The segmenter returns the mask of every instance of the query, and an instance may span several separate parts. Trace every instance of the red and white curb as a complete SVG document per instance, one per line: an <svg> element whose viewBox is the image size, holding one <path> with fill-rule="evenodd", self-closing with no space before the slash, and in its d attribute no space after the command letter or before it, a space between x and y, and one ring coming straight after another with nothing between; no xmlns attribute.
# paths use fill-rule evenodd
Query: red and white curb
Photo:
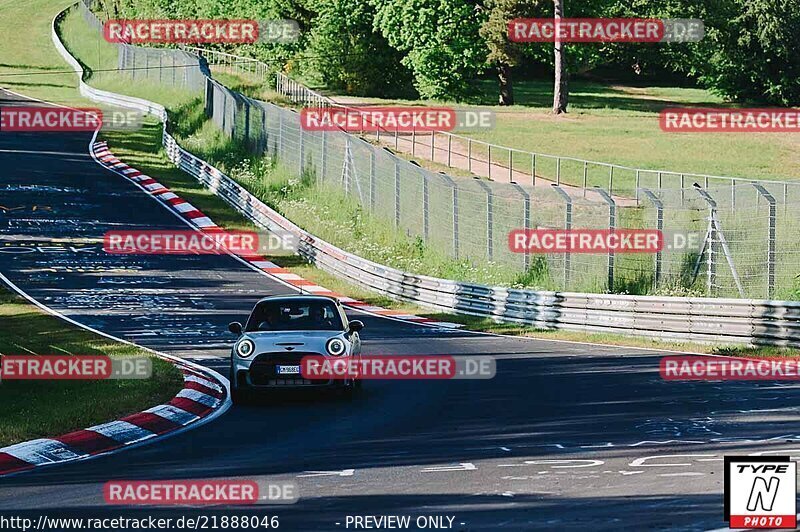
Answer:
<svg viewBox="0 0 800 532"><path fill-rule="evenodd" d="M111 153L106 142L95 142L92 146L94 156L105 167L123 176L160 201L201 231L211 233L224 230L198 209L155 180L123 162ZM287 284L306 292L337 298L346 306L369 313L406 321L448 328L458 328L463 325L447 322L443 322L373 305L339 294L305 279L298 275L273 263L263 256L252 254L236 254L259 270Z"/></svg>
<svg viewBox="0 0 800 532"><path fill-rule="evenodd" d="M207 417L226 403L226 386L210 374L206 374L179 361L169 358L182 372L184 381L183 389L169 402L114 421L69 433L56 438L37 439L0 448L0 476L26 471L39 467L88 458L118 450L176 431Z"/></svg>

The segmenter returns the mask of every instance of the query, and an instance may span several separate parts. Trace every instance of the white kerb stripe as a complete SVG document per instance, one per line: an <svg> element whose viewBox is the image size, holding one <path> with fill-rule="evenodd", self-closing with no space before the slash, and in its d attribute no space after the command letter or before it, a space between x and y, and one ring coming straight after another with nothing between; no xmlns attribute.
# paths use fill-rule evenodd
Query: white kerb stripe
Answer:
<svg viewBox="0 0 800 532"><path fill-rule="evenodd" d="M36 465L52 463L75 458L82 456L71 451L64 443L50 439L37 439L27 442L23 442L1 449L0 452L4 452L28 463Z"/></svg>
<svg viewBox="0 0 800 532"><path fill-rule="evenodd" d="M223 389L216 383L204 378L193 375L184 375L184 381L190 381L195 382L219 392Z"/></svg>
<svg viewBox="0 0 800 532"><path fill-rule="evenodd" d="M155 433L125 421L119 420L88 428L87 430L91 430L114 440L128 444L144 440L155 436Z"/></svg>
<svg viewBox="0 0 800 532"><path fill-rule="evenodd" d="M185 425L194 420L200 417L170 405L160 405L144 411L157 415L180 425Z"/></svg>
<svg viewBox="0 0 800 532"><path fill-rule="evenodd" d="M293 273L275 273L271 275L273 275L278 278L284 280L304 280L303 277Z"/></svg>
<svg viewBox="0 0 800 532"><path fill-rule="evenodd" d="M205 216L199 217L191 220L195 225L202 228L209 227L216 227L216 224L209 218Z"/></svg>
<svg viewBox="0 0 800 532"><path fill-rule="evenodd" d="M181 203L174 205L174 208L180 212L185 213L185 212L194 211L198 210L191 204L187 202L183 202L185 203Z"/></svg>
<svg viewBox="0 0 800 532"><path fill-rule="evenodd" d="M221 401L211 396L199 391L190 389L183 389L175 396L190 399L206 406L213 407L215 406Z"/></svg>

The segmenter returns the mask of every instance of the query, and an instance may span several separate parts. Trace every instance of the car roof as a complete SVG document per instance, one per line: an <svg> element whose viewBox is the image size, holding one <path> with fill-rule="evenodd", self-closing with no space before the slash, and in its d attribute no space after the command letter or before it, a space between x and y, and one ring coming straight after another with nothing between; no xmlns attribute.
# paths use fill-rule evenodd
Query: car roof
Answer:
<svg viewBox="0 0 800 532"><path fill-rule="evenodd" d="M316 295L290 295L288 296L268 296L259 300L257 304L268 302L289 301L287 302L296 301L323 301L339 303L338 299L333 297Z"/></svg>

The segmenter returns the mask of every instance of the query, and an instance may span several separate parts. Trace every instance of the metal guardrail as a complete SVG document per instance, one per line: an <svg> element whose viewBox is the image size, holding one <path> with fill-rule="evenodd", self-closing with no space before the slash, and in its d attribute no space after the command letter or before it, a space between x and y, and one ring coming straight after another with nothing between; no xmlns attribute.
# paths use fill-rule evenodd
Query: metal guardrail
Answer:
<svg viewBox="0 0 800 532"><path fill-rule="evenodd" d="M269 207L217 169L183 149L167 130L167 114L163 106L144 100L95 89L82 81L83 69L62 44L56 32L56 25L63 12L53 19L52 36L56 48L78 75L81 94L94 101L140 110L162 119L165 125L163 143L170 159L259 226L279 234L291 233L300 239L299 253L314 265L335 275L399 299L410 301L432 309L486 317L502 321L520 323L542 328L626 334L670 340L738 343L800 347L800 302L760 300L611 295L523 290L464 283L412 274L377 264L340 249L308 233Z"/></svg>

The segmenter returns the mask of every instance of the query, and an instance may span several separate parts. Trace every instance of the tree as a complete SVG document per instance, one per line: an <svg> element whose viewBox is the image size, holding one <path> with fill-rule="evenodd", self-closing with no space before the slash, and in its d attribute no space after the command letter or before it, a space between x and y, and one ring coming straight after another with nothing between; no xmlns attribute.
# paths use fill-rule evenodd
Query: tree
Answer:
<svg viewBox="0 0 800 532"><path fill-rule="evenodd" d="M373 29L374 7L366 0L320 0L317 6L318 13L311 30L306 55L309 68L318 73L325 86L358 95L410 96L411 74L401 63L402 55L389 46L385 38Z"/></svg>
<svg viewBox="0 0 800 532"><path fill-rule="evenodd" d="M553 114L559 114L566 113L568 104L568 75L566 57L566 45L558 39L558 31L555 31L556 36L554 44L554 66L555 64L554 87ZM554 17L556 25L563 16L564 12L564 0L554 0Z"/></svg>
<svg viewBox="0 0 800 532"><path fill-rule="evenodd" d="M795 0L728 0L722 3L726 7L714 13L715 21L711 24L706 23L708 37L701 43L707 54L706 66L701 70L700 80L715 92L735 101L761 101L776 105L791 106L800 105L800 54L797 50L797 44L800 40L800 4Z"/></svg>
<svg viewBox="0 0 800 532"><path fill-rule="evenodd" d="M487 48L478 33L485 14L468 0L372 0L376 8L374 26L387 40L392 47L404 54L401 61L413 74L415 87L423 98L463 100L474 93L474 81L486 65Z"/></svg>
<svg viewBox="0 0 800 532"><path fill-rule="evenodd" d="M479 32L489 50L486 62L497 70L499 85L499 105L514 105L512 73L512 67L518 65L523 55L523 45L510 41L508 37L508 22L514 19L534 16L534 7L540 2L529 0L487 0L483 8L488 15Z"/></svg>

